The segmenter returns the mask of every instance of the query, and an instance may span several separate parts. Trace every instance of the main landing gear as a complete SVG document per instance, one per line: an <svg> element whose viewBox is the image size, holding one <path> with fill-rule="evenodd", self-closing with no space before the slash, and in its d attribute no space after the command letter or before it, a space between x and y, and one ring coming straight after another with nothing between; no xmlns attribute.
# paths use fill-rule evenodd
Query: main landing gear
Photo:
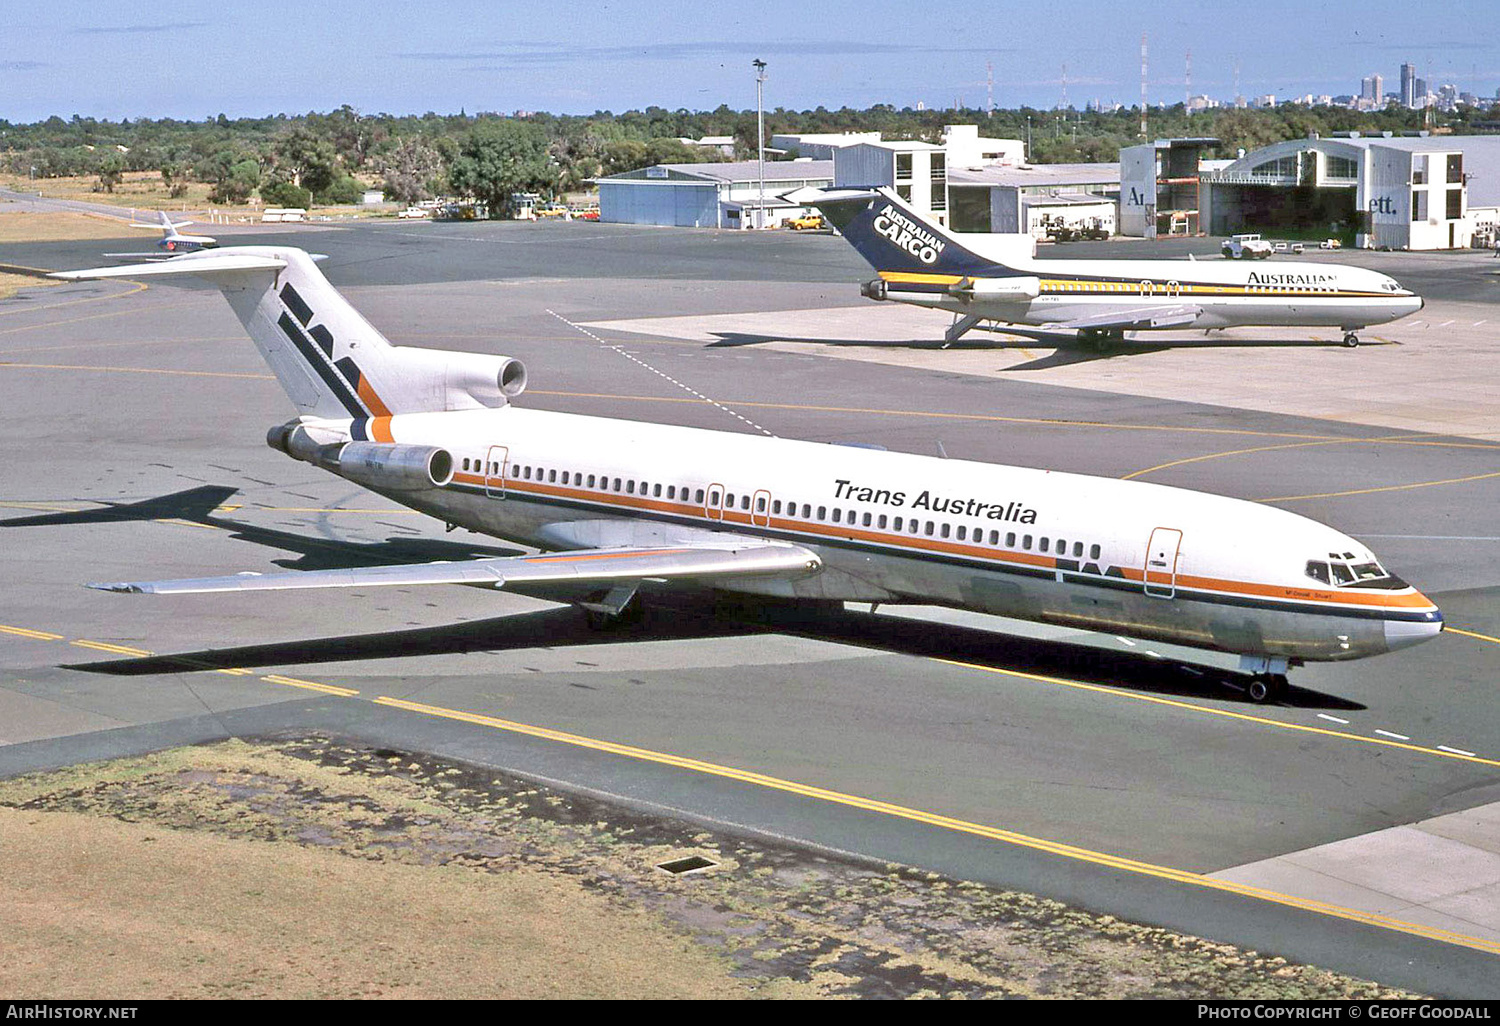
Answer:
<svg viewBox="0 0 1500 1026"><path fill-rule="evenodd" d="M1360 346L1360 341L1354 330L1348 330L1343 337L1343 345L1352 348Z"/></svg>
<svg viewBox="0 0 1500 1026"><path fill-rule="evenodd" d="M1240 656L1240 670L1251 675L1245 692L1250 699L1258 704L1264 704L1283 698L1289 689L1289 683L1286 675L1289 659L1282 657L1252 656Z"/></svg>
<svg viewBox="0 0 1500 1026"><path fill-rule="evenodd" d="M1101 354L1107 353L1124 344L1124 331L1119 329L1082 329L1079 333L1079 340L1085 347L1090 348L1095 352Z"/></svg>

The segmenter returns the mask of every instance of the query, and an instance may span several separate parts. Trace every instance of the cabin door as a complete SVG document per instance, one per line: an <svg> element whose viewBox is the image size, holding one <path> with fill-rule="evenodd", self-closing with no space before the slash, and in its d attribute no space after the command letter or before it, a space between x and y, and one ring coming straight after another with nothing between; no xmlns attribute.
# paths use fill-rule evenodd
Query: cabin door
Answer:
<svg viewBox="0 0 1500 1026"><path fill-rule="evenodd" d="M722 521L724 516L725 490L721 484L715 483L709 485L705 497L705 514L708 519Z"/></svg>
<svg viewBox="0 0 1500 1026"><path fill-rule="evenodd" d="M751 522L753 526L766 527L770 525L772 499L769 491L761 489L754 492L751 508Z"/></svg>
<svg viewBox="0 0 1500 1026"><path fill-rule="evenodd" d="M1145 562L1143 580L1145 593L1149 596L1172 599L1175 595L1177 564L1182 534L1180 530L1169 528L1155 528L1151 534Z"/></svg>
<svg viewBox="0 0 1500 1026"><path fill-rule="evenodd" d="M505 476L507 472L508 454L508 446L490 446L484 468L484 480L487 497L505 499Z"/></svg>

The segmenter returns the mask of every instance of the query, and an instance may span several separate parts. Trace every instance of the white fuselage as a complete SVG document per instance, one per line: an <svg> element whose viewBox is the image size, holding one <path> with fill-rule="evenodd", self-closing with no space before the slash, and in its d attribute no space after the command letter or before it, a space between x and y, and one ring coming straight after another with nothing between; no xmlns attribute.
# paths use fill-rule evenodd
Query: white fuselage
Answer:
<svg viewBox="0 0 1500 1026"><path fill-rule="evenodd" d="M1441 630L1441 616L1429 600L1397 578L1344 588L1308 577L1308 561L1377 562L1366 546L1331 528L1278 508L1176 488L1033 469L506 407L495 409L308 423L321 441L360 439L443 447L452 455L457 472L446 486L384 493L447 522L544 549L661 545L722 531L792 541L818 553L824 569L799 579L749 579L720 583L727 590L808 599L939 604L1216 650L1302 661L1359 658L1422 640Z"/></svg>
<svg viewBox="0 0 1500 1026"><path fill-rule="evenodd" d="M1041 326L1081 320L1117 311L1156 310L1178 306L1198 309L1190 320L1166 325L1177 328L1223 328L1239 326L1326 326L1349 330L1390 322L1420 310L1424 301L1386 275L1358 267L1277 261L1262 262L1131 260L1022 260L1011 256L1007 262L1011 272L1037 278L1037 295L992 299L965 291L966 280L960 275L881 271L889 299L1014 323Z"/></svg>

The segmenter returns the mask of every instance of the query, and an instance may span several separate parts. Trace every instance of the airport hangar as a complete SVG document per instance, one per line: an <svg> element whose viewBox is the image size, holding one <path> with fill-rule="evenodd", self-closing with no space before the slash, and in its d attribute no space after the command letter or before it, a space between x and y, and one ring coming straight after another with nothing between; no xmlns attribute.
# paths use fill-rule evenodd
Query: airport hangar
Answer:
<svg viewBox="0 0 1500 1026"><path fill-rule="evenodd" d="M1269 233L1318 231L1333 235L1353 233L1353 244L1361 248L1404 250L1460 249L1493 242L1500 211L1500 136L1404 136L1347 134L1324 138L1315 135L1258 149L1219 169L1201 172L1199 205L1208 234L1226 235L1247 231Z"/></svg>
<svg viewBox="0 0 1500 1026"><path fill-rule="evenodd" d="M757 209L764 209L763 226L775 226L784 219L808 212L808 208L788 203L779 197L798 188L832 186L835 168L830 160L767 161L763 167L764 193L761 189L762 165L757 161L654 165L598 179L601 222L689 227L732 228L752 227Z"/></svg>

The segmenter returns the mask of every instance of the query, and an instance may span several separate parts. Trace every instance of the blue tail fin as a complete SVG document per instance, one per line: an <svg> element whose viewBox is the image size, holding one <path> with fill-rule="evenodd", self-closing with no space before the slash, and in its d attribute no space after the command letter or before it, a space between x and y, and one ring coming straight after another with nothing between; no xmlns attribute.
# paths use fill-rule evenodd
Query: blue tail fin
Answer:
<svg viewBox="0 0 1500 1026"><path fill-rule="evenodd" d="M873 189L804 190L787 198L816 206L872 267L881 272L945 274L964 276L993 276L1006 270L1003 266L972 252L942 227L919 214L886 187Z"/></svg>

